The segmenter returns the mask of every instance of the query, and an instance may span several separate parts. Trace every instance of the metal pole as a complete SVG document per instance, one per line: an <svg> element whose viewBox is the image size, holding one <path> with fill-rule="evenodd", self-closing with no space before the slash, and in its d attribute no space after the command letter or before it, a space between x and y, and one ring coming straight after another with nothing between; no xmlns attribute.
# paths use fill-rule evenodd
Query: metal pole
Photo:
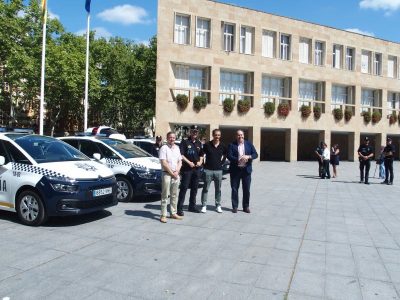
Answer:
<svg viewBox="0 0 400 300"><path fill-rule="evenodd" d="M87 28L86 37L87 41L86 46L86 70L85 89L84 109L84 130L85 132L88 127L88 104L89 106L88 99L88 94L89 74L89 47L90 33L89 29L90 21L90 14L88 11L87 20Z"/></svg>
<svg viewBox="0 0 400 300"><path fill-rule="evenodd" d="M43 23L43 27L42 48L42 55L41 76L41 86L40 105L40 109L39 130L39 134L43 136L44 118L44 94L45 74L45 63L46 43L47 22L47 7L46 7L42 9L46 10L45 11L44 14Z"/></svg>

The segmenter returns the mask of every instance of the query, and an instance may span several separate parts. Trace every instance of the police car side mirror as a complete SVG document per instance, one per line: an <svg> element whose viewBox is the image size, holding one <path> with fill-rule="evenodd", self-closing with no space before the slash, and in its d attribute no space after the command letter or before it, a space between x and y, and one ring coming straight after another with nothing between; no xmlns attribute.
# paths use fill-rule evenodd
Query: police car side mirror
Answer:
<svg viewBox="0 0 400 300"><path fill-rule="evenodd" d="M93 157L95 160L100 160L101 158L101 154L99 153L95 153L94 152Z"/></svg>
<svg viewBox="0 0 400 300"><path fill-rule="evenodd" d="M4 156L0 156L0 166L4 165L5 163L5 157Z"/></svg>

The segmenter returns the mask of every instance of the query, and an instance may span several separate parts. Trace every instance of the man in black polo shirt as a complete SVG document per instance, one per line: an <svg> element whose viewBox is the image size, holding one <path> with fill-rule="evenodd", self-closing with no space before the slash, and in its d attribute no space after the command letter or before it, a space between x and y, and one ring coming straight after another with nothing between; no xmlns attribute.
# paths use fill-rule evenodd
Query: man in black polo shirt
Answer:
<svg viewBox="0 0 400 300"><path fill-rule="evenodd" d="M221 135L221 131L218 129L214 129L212 133L213 138L214 139L204 144L203 149L205 157L204 174L204 182L201 201L202 201L202 207L201 212L206 214L207 208L207 200L209 187L212 181L214 181L215 193L215 200L216 210L218 213L222 213L221 204L221 189L222 177L223 173L222 168L227 156L227 149L224 144L220 142Z"/></svg>
<svg viewBox="0 0 400 300"><path fill-rule="evenodd" d="M373 149L370 145L369 142L370 142L368 137L365 137L364 142L359 148L358 151L360 166L359 165L360 171L360 183L362 183L365 179L365 184L369 184L368 180L370 167L370 162L374 154L373 153ZM364 174L364 170L365 168L365 172Z"/></svg>
<svg viewBox="0 0 400 300"><path fill-rule="evenodd" d="M393 169L393 163L394 159L395 147L392 143L392 139L391 138L387 138L387 142L386 146L383 151L384 156L385 174L385 181L381 183L385 184L392 185L394 176ZM389 177L390 174L390 179Z"/></svg>
<svg viewBox="0 0 400 300"><path fill-rule="evenodd" d="M179 216L184 216L183 207L187 190L190 186L190 191L189 206L188 211L199 213L200 211L196 206L196 198L198 187L200 175L200 170L203 163L203 155L202 145L198 138L198 126L193 124L190 128L190 137L182 141L180 145L180 149L182 157L181 180L181 185L178 199L178 203L177 208Z"/></svg>

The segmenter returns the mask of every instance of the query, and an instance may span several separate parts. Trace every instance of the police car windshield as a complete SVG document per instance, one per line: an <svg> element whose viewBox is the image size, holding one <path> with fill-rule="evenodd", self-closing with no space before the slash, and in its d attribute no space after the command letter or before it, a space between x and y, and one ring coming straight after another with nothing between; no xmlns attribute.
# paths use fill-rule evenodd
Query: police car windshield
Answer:
<svg viewBox="0 0 400 300"><path fill-rule="evenodd" d="M151 155L133 144L125 141L113 139L101 139L102 141L111 147L126 159L131 158L148 157L152 157Z"/></svg>
<svg viewBox="0 0 400 300"><path fill-rule="evenodd" d="M71 146L59 140L49 137L42 136L36 135L6 135L12 139L21 147L38 163L45 163L63 161L74 161L89 160L89 158L82 153Z"/></svg>

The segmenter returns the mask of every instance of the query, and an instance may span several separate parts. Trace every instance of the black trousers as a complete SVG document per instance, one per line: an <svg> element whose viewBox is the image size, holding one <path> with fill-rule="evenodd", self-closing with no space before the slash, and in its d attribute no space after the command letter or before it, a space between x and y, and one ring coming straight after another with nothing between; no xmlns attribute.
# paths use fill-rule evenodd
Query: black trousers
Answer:
<svg viewBox="0 0 400 300"><path fill-rule="evenodd" d="M370 166L370 160L363 160L361 161L360 162L360 167L359 165L360 171L360 181L364 181L365 179L365 183L368 183L369 174ZM365 168L365 173L364 171Z"/></svg>
<svg viewBox="0 0 400 300"><path fill-rule="evenodd" d="M196 197L199 183L200 175L200 170L199 168L195 168L190 170L181 172L181 182L179 194L178 199L177 209L179 213L179 211L183 211L183 207L187 190L190 185L190 190L189 207L193 209L196 205Z"/></svg>
<svg viewBox="0 0 400 300"><path fill-rule="evenodd" d="M251 177L251 173L248 173L245 168L238 168L233 170L231 169L230 173L231 189L231 194L232 208L238 208L239 200L239 194L240 180L242 183L243 196L242 205L243 209L249 208L250 193Z"/></svg>
<svg viewBox="0 0 400 300"><path fill-rule="evenodd" d="M318 161L318 165L319 165L318 169L319 173L319 177L321 177L322 179L323 175L323 167L324 169L323 163L320 159L316 160Z"/></svg>
<svg viewBox="0 0 400 300"><path fill-rule="evenodd" d="M385 170L385 182L389 182L393 183L394 174L393 171L393 159L386 159L384 160ZM389 179L390 177L390 181Z"/></svg>
<svg viewBox="0 0 400 300"><path fill-rule="evenodd" d="M330 161L328 160L323 160L323 169L322 178L324 179L325 177L329 179L330 179L331 175L330 177L330 167L329 165Z"/></svg>

